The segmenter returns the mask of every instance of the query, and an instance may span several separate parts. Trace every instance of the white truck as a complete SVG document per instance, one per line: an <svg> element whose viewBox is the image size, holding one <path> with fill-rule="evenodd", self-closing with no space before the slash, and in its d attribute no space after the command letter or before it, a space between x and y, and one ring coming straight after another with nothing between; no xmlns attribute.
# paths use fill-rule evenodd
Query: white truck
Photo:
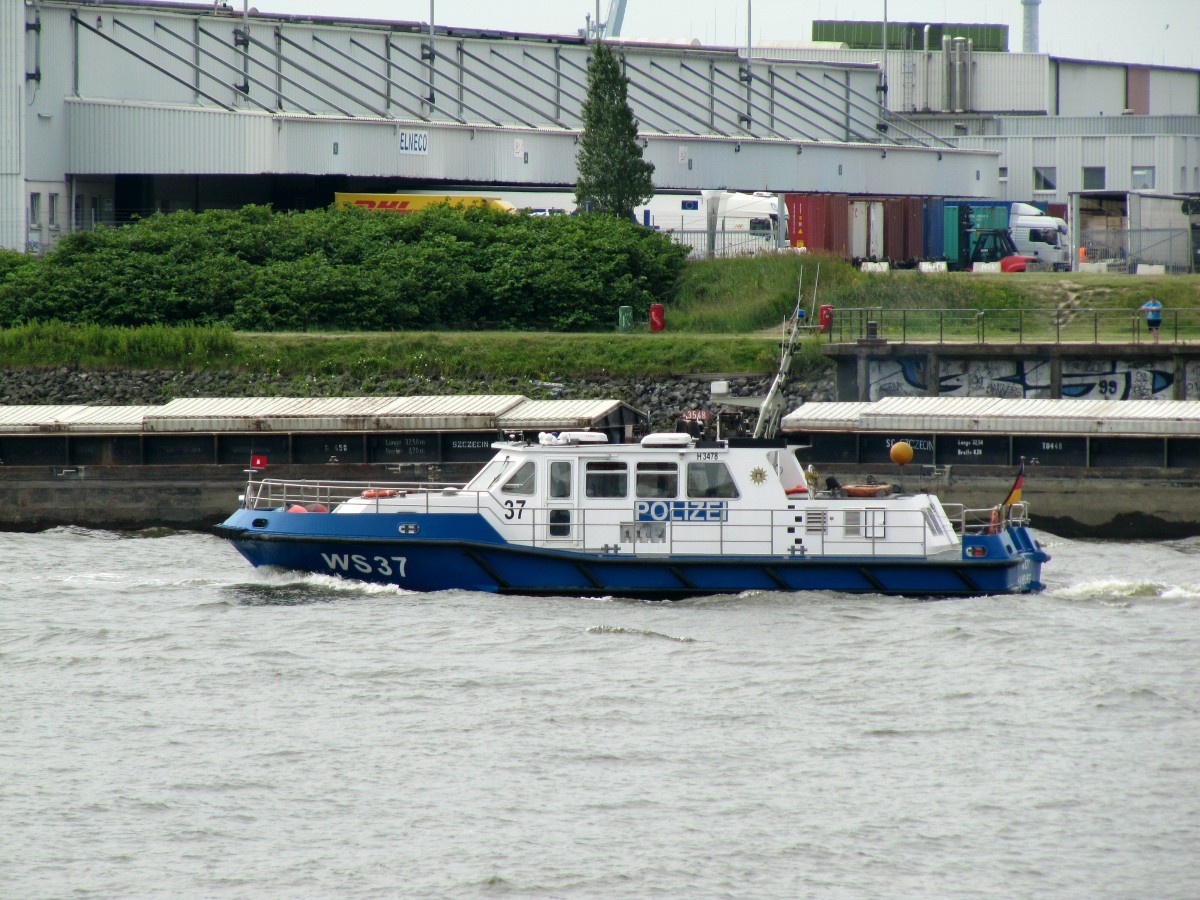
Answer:
<svg viewBox="0 0 1200 900"><path fill-rule="evenodd" d="M1054 271L1068 271L1073 267L1069 243L1069 234L1066 222L1060 218L1050 216L1033 205L1018 202L1011 205L1009 216L1009 231L1018 252L1024 255L1035 257Z"/></svg>

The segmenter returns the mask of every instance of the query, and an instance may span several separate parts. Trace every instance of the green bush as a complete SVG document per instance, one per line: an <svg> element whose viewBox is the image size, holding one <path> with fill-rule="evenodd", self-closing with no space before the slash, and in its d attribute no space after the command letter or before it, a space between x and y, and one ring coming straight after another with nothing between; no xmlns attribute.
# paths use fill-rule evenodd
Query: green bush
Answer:
<svg viewBox="0 0 1200 900"><path fill-rule="evenodd" d="M0 327L47 320L117 326L156 324L222 325L258 331L465 329L492 327L580 331L610 329L622 304L647 313L650 303L667 301L676 288L686 251L664 236L627 221L597 215L541 217L477 208L464 210L441 205L408 214L387 214L340 208L294 213L275 213L266 207L157 214L119 228L69 234L42 260L10 254L0 258Z"/></svg>

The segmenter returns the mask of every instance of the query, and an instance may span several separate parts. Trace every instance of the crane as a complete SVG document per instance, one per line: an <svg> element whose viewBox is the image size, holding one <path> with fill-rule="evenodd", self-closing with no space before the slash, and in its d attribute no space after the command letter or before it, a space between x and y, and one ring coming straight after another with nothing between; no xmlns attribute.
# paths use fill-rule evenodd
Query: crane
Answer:
<svg viewBox="0 0 1200 900"><path fill-rule="evenodd" d="M627 0L610 0L609 8L605 26L605 32L608 37L619 37L627 4Z"/></svg>

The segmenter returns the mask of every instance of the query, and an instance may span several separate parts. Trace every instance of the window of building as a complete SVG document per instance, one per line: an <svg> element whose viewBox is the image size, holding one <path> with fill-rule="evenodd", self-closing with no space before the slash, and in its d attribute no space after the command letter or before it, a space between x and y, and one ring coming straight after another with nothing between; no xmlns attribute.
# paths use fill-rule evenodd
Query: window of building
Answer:
<svg viewBox="0 0 1200 900"><path fill-rule="evenodd" d="M636 471L635 488L636 496L642 498L673 498L677 496L678 486L678 468L675 463L653 462L638 462Z"/></svg>
<svg viewBox="0 0 1200 900"><path fill-rule="evenodd" d="M1006 181L1008 177L1008 168L1005 166L1001 166L999 169L999 180Z"/></svg>
<svg viewBox="0 0 1200 900"><path fill-rule="evenodd" d="M1151 190L1155 188L1155 167L1149 166L1133 166L1131 172L1131 190Z"/></svg>
<svg viewBox="0 0 1200 900"><path fill-rule="evenodd" d="M1106 171L1104 167L1084 167L1082 175L1082 184L1083 190L1103 190L1106 186Z"/></svg>
<svg viewBox="0 0 1200 900"><path fill-rule="evenodd" d="M85 203L83 194L77 194L74 199L73 218L73 226L75 230L79 230L83 228Z"/></svg>
<svg viewBox="0 0 1200 900"><path fill-rule="evenodd" d="M48 194L47 213L47 217L48 225L52 228L59 228L58 217L59 194L55 193Z"/></svg>
<svg viewBox="0 0 1200 900"><path fill-rule="evenodd" d="M687 497L692 498L737 498L739 493L726 465L719 463L689 463L687 467Z"/></svg>
<svg viewBox="0 0 1200 900"><path fill-rule="evenodd" d="M1056 167L1034 167L1033 171L1034 181L1034 191L1052 192L1057 190L1057 182Z"/></svg>
<svg viewBox="0 0 1200 900"><path fill-rule="evenodd" d="M31 193L29 205L29 225L36 226L41 224L41 193Z"/></svg>
<svg viewBox="0 0 1200 900"><path fill-rule="evenodd" d="M585 476L585 493L587 497L598 498L623 498L627 496L628 473L626 464L622 462L588 461Z"/></svg>

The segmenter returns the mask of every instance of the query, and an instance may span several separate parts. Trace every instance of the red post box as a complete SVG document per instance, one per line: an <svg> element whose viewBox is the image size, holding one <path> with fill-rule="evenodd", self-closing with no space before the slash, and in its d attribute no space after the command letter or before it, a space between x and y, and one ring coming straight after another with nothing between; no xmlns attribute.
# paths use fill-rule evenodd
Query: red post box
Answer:
<svg viewBox="0 0 1200 900"><path fill-rule="evenodd" d="M818 326L818 330L823 333L829 332L832 326L834 308L833 305L820 305L819 309Z"/></svg>

